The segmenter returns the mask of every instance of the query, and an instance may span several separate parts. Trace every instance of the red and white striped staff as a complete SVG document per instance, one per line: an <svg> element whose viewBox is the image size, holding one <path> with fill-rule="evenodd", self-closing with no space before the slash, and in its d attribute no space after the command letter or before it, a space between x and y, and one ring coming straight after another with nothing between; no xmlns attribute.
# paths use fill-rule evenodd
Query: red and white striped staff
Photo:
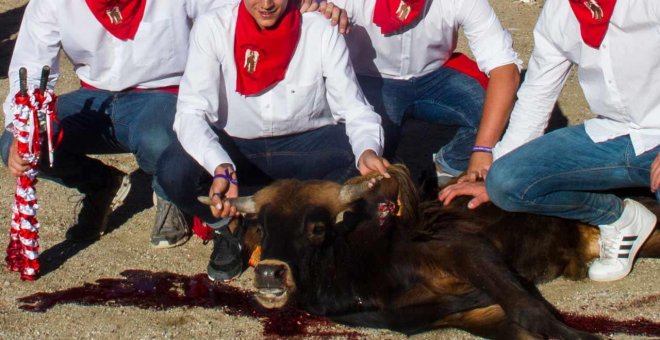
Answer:
<svg viewBox="0 0 660 340"><path fill-rule="evenodd" d="M9 271L20 271L22 280L32 281L38 278L40 265L38 259L39 253L38 230L40 226L36 218L36 214L39 207L36 196L37 166L41 152L42 137L47 137L50 164L52 167L54 146L52 135L52 121L55 117L55 107L56 97L53 92L46 87L50 70L48 66L43 67L40 85L37 89L28 89L27 80L27 72L24 67L19 70L20 89L11 108L14 116L13 124L14 136L17 142L18 154L25 160L29 162L29 169L17 178L17 184L14 203L12 207L13 216L11 221L10 240L7 250L6 264Z"/></svg>

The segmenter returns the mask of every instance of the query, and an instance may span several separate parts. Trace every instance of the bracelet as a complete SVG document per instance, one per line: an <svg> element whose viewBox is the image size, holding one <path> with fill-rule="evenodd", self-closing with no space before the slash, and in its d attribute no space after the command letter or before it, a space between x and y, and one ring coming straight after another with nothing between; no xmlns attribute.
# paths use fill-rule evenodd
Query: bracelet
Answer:
<svg viewBox="0 0 660 340"><path fill-rule="evenodd" d="M492 148L490 147L482 146L478 146L476 145L472 147L472 152L479 152L492 153Z"/></svg>
<svg viewBox="0 0 660 340"><path fill-rule="evenodd" d="M223 174L215 174L213 177L214 180L220 178L227 180L230 183L236 185L238 185L238 183L237 179L232 178L233 172L230 173L229 168L225 168Z"/></svg>

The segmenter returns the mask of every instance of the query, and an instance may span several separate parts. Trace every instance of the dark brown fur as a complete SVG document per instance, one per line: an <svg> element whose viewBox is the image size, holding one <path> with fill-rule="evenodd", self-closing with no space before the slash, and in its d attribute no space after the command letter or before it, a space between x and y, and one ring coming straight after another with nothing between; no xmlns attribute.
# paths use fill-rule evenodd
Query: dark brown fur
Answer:
<svg viewBox="0 0 660 340"><path fill-rule="evenodd" d="M394 179L383 179L377 188L349 205L337 204L338 186L317 181L309 182L286 181L271 186L256 195L260 212L252 225L262 241L262 259L268 260L255 268L258 300L271 308L291 302L312 313L329 316L337 321L352 325L389 328L407 333L414 333L433 328L448 326L461 328L482 336L501 338L551 337L568 339L592 337L569 328L557 319L549 305L534 291L533 284L550 280L562 275L572 279L584 279L588 263L598 256L598 229L562 219L525 214L508 213L490 205L469 212L463 199L446 208L434 200L421 202L405 167L395 166L389 169ZM391 215L382 221L377 218L378 203L399 201L398 216ZM660 246L660 233L656 230L640 255L657 256ZM369 179L357 177L352 183Z"/></svg>

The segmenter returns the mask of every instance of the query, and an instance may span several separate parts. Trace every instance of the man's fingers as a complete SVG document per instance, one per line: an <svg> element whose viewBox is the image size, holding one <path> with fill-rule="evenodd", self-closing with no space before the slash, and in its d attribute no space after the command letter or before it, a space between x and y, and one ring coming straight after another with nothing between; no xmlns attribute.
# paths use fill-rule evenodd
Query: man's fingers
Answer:
<svg viewBox="0 0 660 340"><path fill-rule="evenodd" d="M475 197L468 202L468 208L470 209L474 209L476 208L486 201L482 194L480 195Z"/></svg>
<svg viewBox="0 0 660 340"><path fill-rule="evenodd" d="M303 13L307 12L314 11L318 8L318 4L313 0L301 0L300 5L300 12Z"/></svg>
<svg viewBox="0 0 660 340"><path fill-rule="evenodd" d="M331 16L331 23L334 25L339 23L340 21L340 17L342 13L342 9L339 9L341 8L335 6L332 11Z"/></svg>
<svg viewBox="0 0 660 340"><path fill-rule="evenodd" d="M317 10L318 11L322 13L325 13L325 10L327 6L327 1L323 1L319 3L319 6Z"/></svg>
<svg viewBox="0 0 660 340"><path fill-rule="evenodd" d="M333 17L333 13L336 8L336 6L332 3L328 3L323 11L321 11L327 19L331 19L331 18L334 20L331 20L332 24L333 25L334 25L338 22L335 21Z"/></svg>

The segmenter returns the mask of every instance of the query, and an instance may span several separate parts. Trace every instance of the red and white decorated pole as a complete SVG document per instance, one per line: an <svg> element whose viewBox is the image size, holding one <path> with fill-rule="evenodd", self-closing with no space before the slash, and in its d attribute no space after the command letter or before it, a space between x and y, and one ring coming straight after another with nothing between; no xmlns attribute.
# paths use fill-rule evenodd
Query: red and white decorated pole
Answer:
<svg viewBox="0 0 660 340"><path fill-rule="evenodd" d="M21 272L21 280L31 281L38 278L40 265L38 260L39 252L38 230L40 225L36 218L39 207L36 195L37 167L41 151L41 143L50 120L54 118L56 97L51 90L46 89L47 80L50 70L47 66L43 69L40 87L35 89L29 89L27 83L27 72L25 68L19 69L20 89L11 108L14 118L13 123L14 137L17 142L18 154L29 163L29 169L17 178L17 184L14 203L11 208L13 213L10 232L10 242L7 248L6 264L9 270ZM48 135L49 150L52 150L52 137ZM50 159L52 164L52 153L49 152Z"/></svg>

